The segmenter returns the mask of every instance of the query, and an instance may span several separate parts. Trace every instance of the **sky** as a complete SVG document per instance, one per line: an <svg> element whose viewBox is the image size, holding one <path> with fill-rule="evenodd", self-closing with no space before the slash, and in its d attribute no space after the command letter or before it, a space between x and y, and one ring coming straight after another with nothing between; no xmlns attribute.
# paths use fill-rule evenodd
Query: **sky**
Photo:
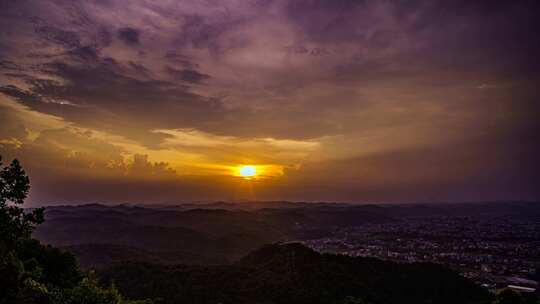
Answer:
<svg viewBox="0 0 540 304"><path fill-rule="evenodd" d="M92 0L0 1L0 153L5 163L17 157L31 178L30 206L94 202L162 204L201 201L285 200L372 203L525 200L540 200L540 93L540 1L481 1L241 0L158 1ZM255 166L258 175L249 179L238 175L241 165Z"/></svg>

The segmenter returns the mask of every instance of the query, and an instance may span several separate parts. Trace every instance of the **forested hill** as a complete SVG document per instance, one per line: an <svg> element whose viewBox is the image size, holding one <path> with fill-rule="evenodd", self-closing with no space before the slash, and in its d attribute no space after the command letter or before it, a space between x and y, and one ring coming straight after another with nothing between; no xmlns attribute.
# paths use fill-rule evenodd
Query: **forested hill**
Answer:
<svg viewBox="0 0 540 304"><path fill-rule="evenodd" d="M131 298L162 298L164 303L292 303L374 303L413 303L417 304L426 303L485 303L490 300L488 292L455 273L440 266L431 264L400 264L368 258L349 257L340 255L320 254L299 244L277 244L266 246L248 255L235 264L224 266L160 266L142 263L123 263L104 269L100 274L104 282L114 282L121 291Z"/></svg>
<svg viewBox="0 0 540 304"><path fill-rule="evenodd" d="M225 207L221 204L201 205L194 209L190 206L162 208L148 208L122 205L110 206L95 204L76 206L68 206L46 207L45 212L45 222L36 229L33 236L44 243L63 248L75 254L80 265L84 268L101 267L115 261L140 261L164 264L221 264L233 262L265 244L286 240L297 239L308 231L313 230L328 232L330 228L365 223L386 222L392 219L388 216L376 213L368 208L327 204L312 204L280 203L283 208L277 209L270 208L241 210L243 206L255 207L245 204L238 204L239 208L221 209L211 209L215 207ZM277 206L270 202L268 206Z"/></svg>

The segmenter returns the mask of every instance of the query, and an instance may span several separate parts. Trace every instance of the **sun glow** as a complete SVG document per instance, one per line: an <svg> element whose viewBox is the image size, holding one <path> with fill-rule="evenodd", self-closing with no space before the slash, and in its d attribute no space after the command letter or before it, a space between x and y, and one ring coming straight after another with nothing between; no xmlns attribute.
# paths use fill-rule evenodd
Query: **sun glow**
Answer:
<svg viewBox="0 0 540 304"><path fill-rule="evenodd" d="M248 180L265 180L280 177L284 175L284 167L280 165L274 164L258 164L256 165L238 165L229 167L232 175L237 177L241 177Z"/></svg>
<svg viewBox="0 0 540 304"><path fill-rule="evenodd" d="M240 176L248 178L250 177L254 177L257 173L257 171L255 167L254 166L246 165L247 166L243 166L239 167L238 171L240 175Z"/></svg>

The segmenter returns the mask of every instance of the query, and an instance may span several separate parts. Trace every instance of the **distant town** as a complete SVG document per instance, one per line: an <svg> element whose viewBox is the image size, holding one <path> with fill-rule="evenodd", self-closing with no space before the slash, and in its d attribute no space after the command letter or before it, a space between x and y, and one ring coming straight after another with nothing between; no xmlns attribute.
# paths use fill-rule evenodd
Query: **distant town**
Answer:
<svg viewBox="0 0 540 304"><path fill-rule="evenodd" d="M507 287L522 291L534 291L538 286L540 259L540 222L536 219L529 220L510 218L491 218L427 216L386 223L368 223L352 227L337 228L331 232L331 236L301 241L306 245L320 252L327 253L338 253L353 256L373 257L400 262L412 263L417 262L430 262L443 264L457 271L466 277L491 290Z"/></svg>

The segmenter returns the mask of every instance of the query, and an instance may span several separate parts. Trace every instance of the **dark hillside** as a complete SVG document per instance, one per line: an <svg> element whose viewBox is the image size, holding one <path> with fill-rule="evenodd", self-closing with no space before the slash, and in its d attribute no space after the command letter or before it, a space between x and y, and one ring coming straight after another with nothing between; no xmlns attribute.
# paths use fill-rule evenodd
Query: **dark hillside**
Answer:
<svg viewBox="0 0 540 304"><path fill-rule="evenodd" d="M291 203L290 208L276 209L267 208L258 210L193 208L177 210L171 210L159 208L146 208L124 205L108 206L96 204L73 206L47 207L45 213L46 221L32 235L44 243L66 248L75 254L82 267L99 267L115 261L142 261L156 263L175 264L179 263L192 264L212 264L233 262L255 249L265 244L296 239L305 235L313 235L314 231L329 232L328 228L359 224L369 222L381 222L391 220L386 216L355 208L348 209L338 205L333 206L313 204L307 206Z"/></svg>
<svg viewBox="0 0 540 304"><path fill-rule="evenodd" d="M488 292L455 273L440 266L429 264L400 264L365 258L355 258L337 255L322 255L299 244L285 244L281 245L268 245L248 255L235 264L227 266L179 266L171 267L137 263L118 264L101 272L102 278L107 282L114 281L122 292L133 298L163 298L165 303L318 303L345 303L350 300L359 303L413 303L417 304L426 303L483 303L489 300Z"/></svg>

